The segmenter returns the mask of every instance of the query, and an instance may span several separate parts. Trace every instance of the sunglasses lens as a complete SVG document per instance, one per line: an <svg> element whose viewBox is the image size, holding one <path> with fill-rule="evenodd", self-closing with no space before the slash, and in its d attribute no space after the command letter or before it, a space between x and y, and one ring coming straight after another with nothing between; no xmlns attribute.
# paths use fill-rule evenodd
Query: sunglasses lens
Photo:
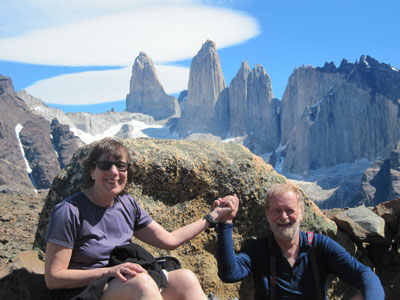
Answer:
<svg viewBox="0 0 400 300"><path fill-rule="evenodd" d="M102 161L97 161L96 163L99 169L104 170L108 170L112 167L113 163L109 161L104 160Z"/></svg>
<svg viewBox="0 0 400 300"><path fill-rule="evenodd" d="M121 171L126 171L128 168L128 164L124 162L116 162L114 163L118 170Z"/></svg>
<svg viewBox="0 0 400 300"><path fill-rule="evenodd" d="M118 162L112 162L107 160L103 160L101 161L97 161L96 163L98 168L105 171L109 170L112 166L113 165L115 165L118 170L121 171L127 171L128 167L128 163L124 162L116 161Z"/></svg>

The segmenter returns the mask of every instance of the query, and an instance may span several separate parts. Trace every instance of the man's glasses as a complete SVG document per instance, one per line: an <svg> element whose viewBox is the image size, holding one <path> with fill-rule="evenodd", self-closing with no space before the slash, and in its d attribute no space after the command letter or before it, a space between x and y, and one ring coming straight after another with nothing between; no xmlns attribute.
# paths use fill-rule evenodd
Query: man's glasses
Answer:
<svg viewBox="0 0 400 300"><path fill-rule="evenodd" d="M128 170L129 164L125 162L119 161L111 162L113 161L104 160L100 160L102 161L96 161L96 164L98 168L104 171L106 171L110 169L113 165L115 165L118 171L124 172Z"/></svg>

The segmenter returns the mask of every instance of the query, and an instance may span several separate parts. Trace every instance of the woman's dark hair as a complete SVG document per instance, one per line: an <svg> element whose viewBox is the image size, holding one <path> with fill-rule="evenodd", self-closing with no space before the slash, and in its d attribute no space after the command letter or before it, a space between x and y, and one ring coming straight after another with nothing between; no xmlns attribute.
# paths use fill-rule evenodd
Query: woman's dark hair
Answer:
<svg viewBox="0 0 400 300"><path fill-rule="evenodd" d="M121 158L126 157L126 161L128 164L127 184L124 189L120 194L126 194L128 186L133 180L133 171L131 158L128 149L119 141L115 139L110 138L106 138L99 141L94 145L86 159L83 164L83 181L80 189L87 189L94 185L94 181L91 176L91 171L96 168L96 163L99 158L104 154L108 158L112 158L116 160L120 160Z"/></svg>

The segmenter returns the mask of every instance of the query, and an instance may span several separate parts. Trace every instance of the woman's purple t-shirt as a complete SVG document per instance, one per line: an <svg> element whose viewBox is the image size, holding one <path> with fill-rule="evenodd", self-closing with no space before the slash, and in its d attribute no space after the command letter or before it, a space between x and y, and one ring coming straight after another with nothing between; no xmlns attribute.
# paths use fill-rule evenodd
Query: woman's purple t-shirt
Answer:
<svg viewBox="0 0 400 300"><path fill-rule="evenodd" d="M78 192L54 206L51 216L46 238L47 241L58 245L73 249L71 259L69 266L70 269L89 269L107 266L110 254L114 247L130 243L133 236L134 231L144 227L151 223L152 219L139 205L133 198L128 195L116 196L113 207L100 207L91 202L82 192Z"/></svg>

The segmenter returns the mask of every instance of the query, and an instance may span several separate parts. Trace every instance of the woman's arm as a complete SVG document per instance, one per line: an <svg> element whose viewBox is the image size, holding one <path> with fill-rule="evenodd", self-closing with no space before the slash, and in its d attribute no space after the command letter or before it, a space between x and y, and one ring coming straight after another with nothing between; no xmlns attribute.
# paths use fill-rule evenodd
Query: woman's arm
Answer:
<svg viewBox="0 0 400 300"><path fill-rule="evenodd" d="M68 268L72 253L72 249L48 242L46 246L45 277L46 284L49 289L72 288L83 287L88 285L95 280L107 274L126 282L126 275L135 276L137 273L148 272L139 265L130 263L126 263L110 268L99 268L88 270L84 270L68 269Z"/></svg>
<svg viewBox="0 0 400 300"><path fill-rule="evenodd" d="M201 219L171 232L170 233L154 220L147 226L135 232L134 236L146 243L156 247L168 250L174 250L179 246L195 237L209 226L209 224L205 219ZM230 201L225 201L223 206L214 207L213 211L210 213L216 221L222 221L235 215L238 208L238 199L235 195L224 197L230 199Z"/></svg>

